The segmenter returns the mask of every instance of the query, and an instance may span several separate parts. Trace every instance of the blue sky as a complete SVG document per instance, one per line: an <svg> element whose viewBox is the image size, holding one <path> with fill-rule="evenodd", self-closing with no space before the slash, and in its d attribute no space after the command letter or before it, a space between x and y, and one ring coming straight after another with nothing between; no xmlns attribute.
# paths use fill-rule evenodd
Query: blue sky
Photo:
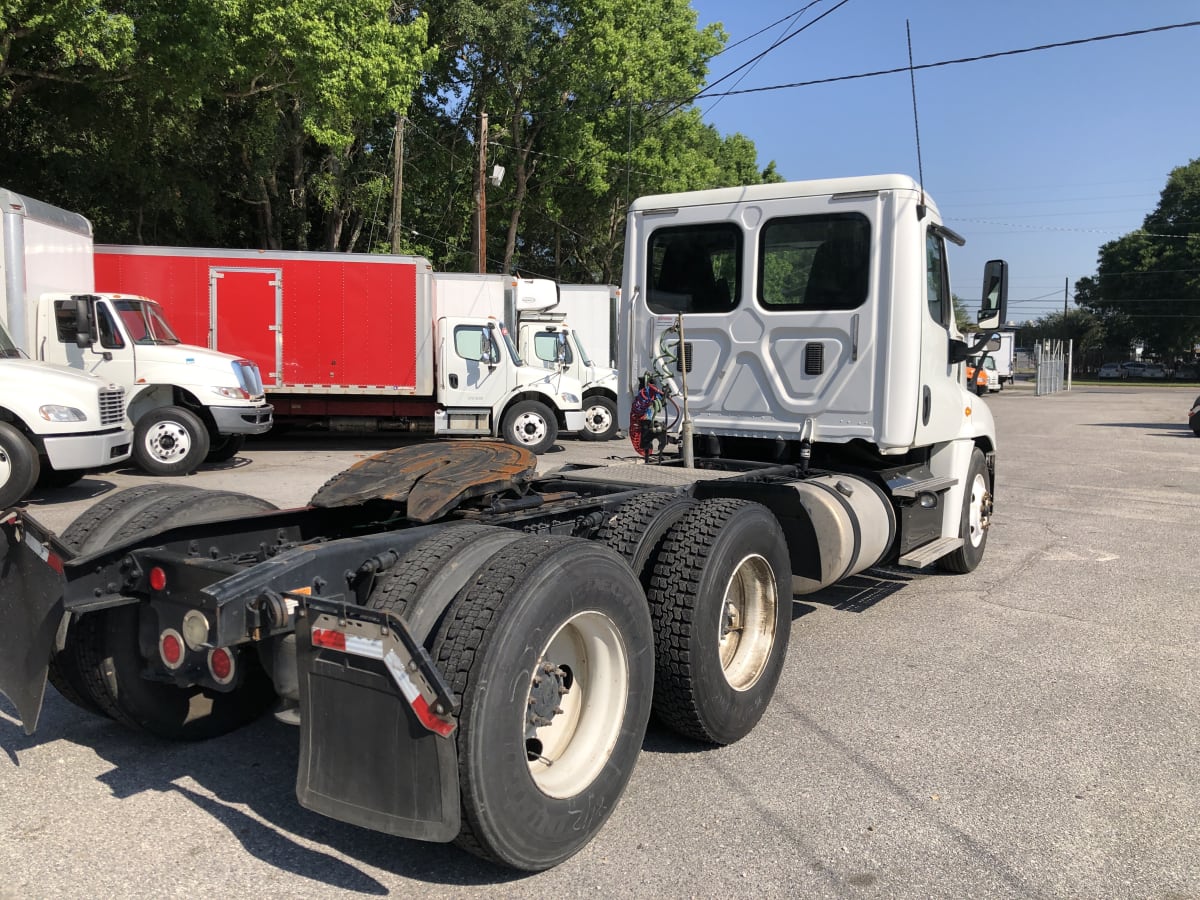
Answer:
<svg viewBox="0 0 1200 900"><path fill-rule="evenodd" d="M951 277L957 294L977 302L985 260L1004 257L1010 264L1010 319L1021 321L1063 309L1065 283L1071 308L1075 281L1095 272L1098 247L1137 228L1157 204L1170 170L1200 156L1200 26L919 71L915 72L924 181L948 225L968 239L965 248L953 248ZM712 90L742 90L907 66L906 19L911 25L914 64L918 65L1200 20L1198 0L1007 0L985 3L960 0L851 0ZM910 80L906 73L696 101L706 120L725 134L741 132L755 142L762 165L773 159L787 180L898 172L918 176ZM730 45L803 8L807 0L691 0L701 25L722 22ZM840 1L820 0L801 17L784 22L714 58L710 64L710 84Z"/></svg>

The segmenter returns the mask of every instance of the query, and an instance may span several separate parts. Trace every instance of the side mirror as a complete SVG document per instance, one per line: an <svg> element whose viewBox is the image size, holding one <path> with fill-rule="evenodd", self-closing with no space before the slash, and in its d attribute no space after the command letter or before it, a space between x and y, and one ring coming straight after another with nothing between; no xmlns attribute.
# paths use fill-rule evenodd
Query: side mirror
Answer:
<svg viewBox="0 0 1200 900"><path fill-rule="evenodd" d="M977 327L979 331L988 331L996 328L1004 322L1006 317L1008 283L1008 266L1005 260L991 260L985 263L982 298Z"/></svg>
<svg viewBox="0 0 1200 900"><path fill-rule="evenodd" d="M91 298L86 295L71 296L74 306L76 328L75 341L76 346L82 349L90 348L94 343L91 312Z"/></svg>

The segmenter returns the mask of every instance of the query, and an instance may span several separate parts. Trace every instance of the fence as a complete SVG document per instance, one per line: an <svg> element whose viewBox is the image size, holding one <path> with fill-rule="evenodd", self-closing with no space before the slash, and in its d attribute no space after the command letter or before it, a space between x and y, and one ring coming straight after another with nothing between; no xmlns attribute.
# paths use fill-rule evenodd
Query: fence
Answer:
<svg viewBox="0 0 1200 900"><path fill-rule="evenodd" d="M1071 359L1073 351L1073 341L1052 340L1035 344L1034 355L1036 370L1036 395L1040 396L1071 389Z"/></svg>

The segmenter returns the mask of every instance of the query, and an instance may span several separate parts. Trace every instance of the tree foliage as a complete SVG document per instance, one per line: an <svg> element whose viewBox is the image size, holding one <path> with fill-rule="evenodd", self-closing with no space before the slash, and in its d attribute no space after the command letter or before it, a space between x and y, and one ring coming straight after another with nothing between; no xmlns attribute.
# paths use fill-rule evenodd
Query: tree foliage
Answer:
<svg viewBox="0 0 1200 900"><path fill-rule="evenodd" d="M687 0L166 0L0 0L0 105L6 139L0 147L4 186L88 214L99 241L279 249L400 250L427 255L441 270L471 269L480 112L489 115L488 166L504 166L506 178L485 191L489 270L522 270L567 280L614 282L619 274L625 208L633 197L649 193L780 180L773 163L760 168L753 143L741 135L721 136L688 101L704 85L708 61L725 43L719 25L700 29Z"/></svg>
<svg viewBox="0 0 1200 900"><path fill-rule="evenodd" d="M1105 349L1122 359L1136 341L1142 343L1148 352L1167 360L1190 358L1200 337L1200 200L1200 159L1172 170L1155 209L1145 217L1142 228L1100 247L1097 275L1079 280L1076 286L1076 300L1103 328Z"/></svg>

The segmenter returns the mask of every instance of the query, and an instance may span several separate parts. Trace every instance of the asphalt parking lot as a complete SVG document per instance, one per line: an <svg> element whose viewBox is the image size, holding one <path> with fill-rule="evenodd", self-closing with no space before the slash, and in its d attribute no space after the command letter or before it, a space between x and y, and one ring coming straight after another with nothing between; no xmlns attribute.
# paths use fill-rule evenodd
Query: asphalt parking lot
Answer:
<svg viewBox="0 0 1200 900"><path fill-rule="evenodd" d="M790 651L780 689L759 727L742 742L720 750L699 747L652 726L626 796L595 842L555 870L529 877L498 870L453 848L395 839L322 818L295 802L296 732L268 718L228 737L193 745L164 744L128 732L49 693L38 733L27 738L0 696L0 898L217 896L628 897L1199 897L1200 887L1200 611L1197 607L1196 522L1200 501L1200 442L1185 425L1196 387L1105 385L1038 398L1028 386L990 396L1000 440L995 517L982 567L966 577L897 569L879 570L795 603ZM393 442L327 437L251 442L237 459L179 481L257 494L282 506L301 505L331 474ZM104 493L146 480L122 469L34 499L34 514L58 530ZM629 453L626 442L597 445L564 440L541 467Z"/></svg>

